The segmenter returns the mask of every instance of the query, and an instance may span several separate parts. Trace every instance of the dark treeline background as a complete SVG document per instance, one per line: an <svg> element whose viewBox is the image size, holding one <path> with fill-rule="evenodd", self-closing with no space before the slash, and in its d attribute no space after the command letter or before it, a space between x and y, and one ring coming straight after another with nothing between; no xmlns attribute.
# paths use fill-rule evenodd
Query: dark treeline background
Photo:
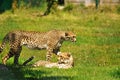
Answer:
<svg viewBox="0 0 120 80"><path fill-rule="evenodd" d="M46 0L0 0L0 13L5 12L3 11L8 10L14 8L27 7L25 8L34 7L39 7L43 4L44 4Z"/></svg>
<svg viewBox="0 0 120 80"><path fill-rule="evenodd" d="M12 0L0 0L0 12L4 12L6 10L10 9L12 6Z"/></svg>

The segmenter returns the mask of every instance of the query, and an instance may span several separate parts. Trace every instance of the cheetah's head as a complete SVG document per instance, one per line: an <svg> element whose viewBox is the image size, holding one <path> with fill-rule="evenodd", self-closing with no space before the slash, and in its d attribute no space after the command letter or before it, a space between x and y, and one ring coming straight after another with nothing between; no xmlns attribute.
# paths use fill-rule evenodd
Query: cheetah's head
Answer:
<svg viewBox="0 0 120 80"><path fill-rule="evenodd" d="M76 42L76 35L72 32L65 32L65 40L69 40L73 42Z"/></svg>
<svg viewBox="0 0 120 80"><path fill-rule="evenodd" d="M73 66L74 66L74 63L73 58L71 54L72 53L63 52L65 53L60 53L58 56L58 63L61 64L67 64Z"/></svg>

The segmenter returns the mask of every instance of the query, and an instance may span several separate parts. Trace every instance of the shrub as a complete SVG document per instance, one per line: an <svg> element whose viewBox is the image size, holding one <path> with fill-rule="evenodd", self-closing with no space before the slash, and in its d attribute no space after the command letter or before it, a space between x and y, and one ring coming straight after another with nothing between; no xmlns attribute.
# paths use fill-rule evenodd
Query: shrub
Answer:
<svg viewBox="0 0 120 80"><path fill-rule="evenodd" d="M64 9L64 11L72 11L74 7L73 4L68 4Z"/></svg>
<svg viewBox="0 0 120 80"><path fill-rule="evenodd" d="M102 12L111 12L112 10L113 9L109 6L102 6L100 10Z"/></svg>
<svg viewBox="0 0 120 80"><path fill-rule="evenodd" d="M117 13L120 14L120 6L118 6L117 9Z"/></svg>

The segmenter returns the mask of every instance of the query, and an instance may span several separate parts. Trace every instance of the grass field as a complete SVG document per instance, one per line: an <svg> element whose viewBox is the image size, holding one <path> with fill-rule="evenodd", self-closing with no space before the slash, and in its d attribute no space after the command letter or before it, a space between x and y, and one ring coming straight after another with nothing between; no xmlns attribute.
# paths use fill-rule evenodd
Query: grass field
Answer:
<svg viewBox="0 0 120 80"><path fill-rule="evenodd" d="M60 11L54 12L54 13L47 16L42 17L39 15L43 13L44 12L39 9L21 9L16 11L14 15L9 11L4 12L6 13L0 14L0 42L1 44L3 38L7 32L15 30L37 31L43 32L55 29L59 30L72 31L77 35L77 41L76 43L68 42L64 42L61 48L62 53L63 52L71 52L74 58L75 64L74 68L70 69L60 69L54 68L48 69L50 68L39 67L35 68L28 66L16 66L12 65L13 61L13 58L9 59L7 63L8 69L9 67L9 72L4 72L0 71L0 80L120 80L120 14L119 14L114 10L116 9L102 9L96 10L92 7L91 9L87 8L82 9L78 7L70 11ZM45 60L46 51L44 50L38 51L40 50L31 50L25 47L23 47L19 61L21 65L25 60L34 55L35 59L29 64L31 64L39 60ZM1 62L1 58L8 52L9 46L6 46L6 47L0 56L0 64ZM56 61L56 57L57 56L53 55L52 61ZM5 77L3 76L8 75Z"/></svg>

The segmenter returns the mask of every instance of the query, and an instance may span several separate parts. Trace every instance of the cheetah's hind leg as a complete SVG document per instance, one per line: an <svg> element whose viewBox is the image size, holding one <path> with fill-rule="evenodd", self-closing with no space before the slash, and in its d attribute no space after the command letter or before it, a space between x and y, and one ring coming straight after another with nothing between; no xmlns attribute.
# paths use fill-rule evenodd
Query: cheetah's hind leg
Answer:
<svg viewBox="0 0 120 80"><path fill-rule="evenodd" d="M6 64L7 60L15 55L14 54L12 51L12 49L10 49L9 53L4 57L2 58L2 62L5 66Z"/></svg>

